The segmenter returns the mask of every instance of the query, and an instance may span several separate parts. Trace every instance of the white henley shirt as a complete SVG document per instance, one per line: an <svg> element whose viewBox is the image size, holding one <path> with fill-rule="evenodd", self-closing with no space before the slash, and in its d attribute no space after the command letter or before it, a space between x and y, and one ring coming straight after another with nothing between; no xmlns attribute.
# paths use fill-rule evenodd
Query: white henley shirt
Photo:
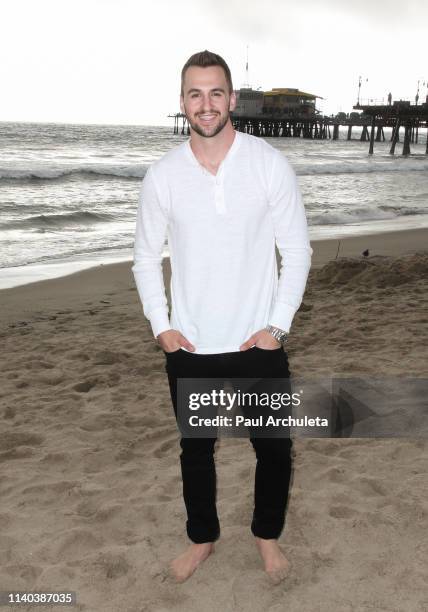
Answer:
<svg viewBox="0 0 428 612"><path fill-rule="evenodd" d="M255 332L270 324L288 332L294 316L301 303L311 263L312 250L309 240L305 213L295 173L286 157L262 138L235 131L235 137L215 176L201 165L192 151L189 139L171 150L149 167L142 182L137 213L133 272L144 314L149 320L155 337L169 329L179 330L194 346L196 354L235 352ZM162 253L167 237L171 268L171 317L170 321L162 270ZM279 279L275 250L275 242L281 256Z"/></svg>

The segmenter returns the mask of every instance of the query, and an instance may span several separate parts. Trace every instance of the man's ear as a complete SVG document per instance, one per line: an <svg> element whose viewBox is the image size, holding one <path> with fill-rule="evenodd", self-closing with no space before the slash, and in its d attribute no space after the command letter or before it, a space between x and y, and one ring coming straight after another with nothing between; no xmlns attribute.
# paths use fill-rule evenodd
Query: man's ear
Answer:
<svg viewBox="0 0 428 612"><path fill-rule="evenodd" d="M231 111L235 110L236 104L237 103L236 96L235 92L233 91L230 95L229 111Z"/></svg>
<svg viewBox="0 0 428 612"><path fill-rule="evenodd" d="M180 105L181 113L184 114L185 114L184 104L184 100L182 95L180 95Z"/></svg>

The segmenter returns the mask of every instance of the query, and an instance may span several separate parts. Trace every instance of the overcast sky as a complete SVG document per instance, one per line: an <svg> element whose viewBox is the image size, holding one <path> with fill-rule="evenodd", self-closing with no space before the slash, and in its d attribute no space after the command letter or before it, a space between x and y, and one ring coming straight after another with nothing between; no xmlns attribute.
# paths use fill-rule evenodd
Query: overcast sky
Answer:
<svg viewBox="0 0 428 612"><path fill-rule="evenodd" d="M394 99L401 97L414 98L419 78L421 102L427 93L421 82L428 80L426 37L428 18L428 0L268 0L258 1L222 0L2 0L0 40L0 121L28 121L82 123L113 123L173 126L167 115L179 111L180 73L182 66L191 54L206 48L222 55L230 66L235 89L245 82L246 45L249 45L249 81L254 88L293 87L324 97L316 105L326 113L350 112L357 99L359 75L364 78L360 97L382 99L391 90Z"/></svg>

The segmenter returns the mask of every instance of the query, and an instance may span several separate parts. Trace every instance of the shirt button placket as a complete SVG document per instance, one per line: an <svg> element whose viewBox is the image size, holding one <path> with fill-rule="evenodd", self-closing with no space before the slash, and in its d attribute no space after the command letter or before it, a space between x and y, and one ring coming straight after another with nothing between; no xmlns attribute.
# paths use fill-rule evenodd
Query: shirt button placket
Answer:
<svg viewBox="0 0 428 612"><path fill-rule="evenodd" d="M224 198L224 193L222 177L218 175L215 178L215 205L217 213L221 214L225 214L226 210Z"/></svg>

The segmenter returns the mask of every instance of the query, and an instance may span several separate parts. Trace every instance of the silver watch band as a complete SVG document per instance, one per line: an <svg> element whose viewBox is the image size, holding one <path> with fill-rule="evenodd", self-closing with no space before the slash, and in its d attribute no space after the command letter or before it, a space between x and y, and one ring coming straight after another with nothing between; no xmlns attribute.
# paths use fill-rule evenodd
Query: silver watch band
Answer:
<svg viewBox="0 0 428 612"><path fill-rule="evenodd" d="M278 328L271 325L267 325L265 329L279 341L279 342L283 344L287 341L288 337L288 333L283 330Z"/></svg>

